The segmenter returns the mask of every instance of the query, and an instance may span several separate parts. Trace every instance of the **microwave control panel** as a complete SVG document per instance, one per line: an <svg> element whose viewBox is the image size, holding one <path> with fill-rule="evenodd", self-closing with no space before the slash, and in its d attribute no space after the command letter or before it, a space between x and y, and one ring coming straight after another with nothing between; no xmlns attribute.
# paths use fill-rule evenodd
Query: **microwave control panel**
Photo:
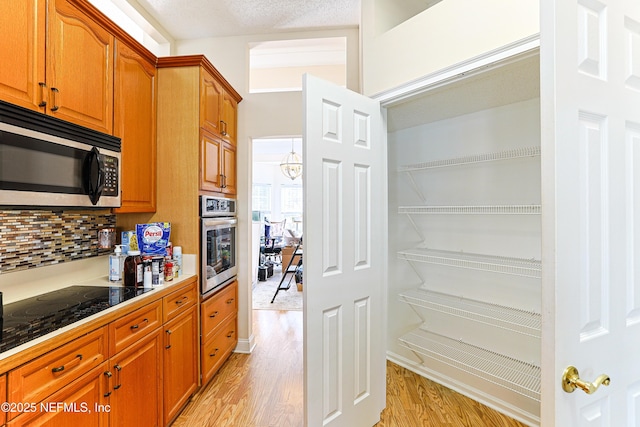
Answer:
<svg viewBox="0 0 640 427"><path fill-rule="evenodd" d="M105 172L103 195L106 196L119 196L118 181L118 158L112 156L104 155L102 157L104 168L104 174Z"/></svg>

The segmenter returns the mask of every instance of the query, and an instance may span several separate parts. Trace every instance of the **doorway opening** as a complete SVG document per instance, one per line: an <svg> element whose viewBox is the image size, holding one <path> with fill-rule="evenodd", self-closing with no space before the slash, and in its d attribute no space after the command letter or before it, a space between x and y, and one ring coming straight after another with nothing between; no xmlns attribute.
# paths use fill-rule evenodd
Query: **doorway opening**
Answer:
<svg viewBox="0 0 640 427"><path fill-rule="evenodd" d="M303 307L302 298L302 234L303 200L302 171L298 169L297 162L302 160L302 140L300 136L253 139L252 158L252 309L301 311Z"/></svg>

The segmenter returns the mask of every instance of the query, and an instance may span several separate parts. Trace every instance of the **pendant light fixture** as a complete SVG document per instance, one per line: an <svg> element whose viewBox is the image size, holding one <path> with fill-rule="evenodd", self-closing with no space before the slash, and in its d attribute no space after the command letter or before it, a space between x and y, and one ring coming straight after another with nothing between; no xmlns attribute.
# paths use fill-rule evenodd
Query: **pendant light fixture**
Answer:
<svg viewBox="0 0 640 427"><path fill-rule="evenodd" d="M292 138L292 151L285 156L280 164L280 167L283 174L293 180L299 177L302 173L302 168L303 166L301 157L294 151L294 141Z"/></svg>

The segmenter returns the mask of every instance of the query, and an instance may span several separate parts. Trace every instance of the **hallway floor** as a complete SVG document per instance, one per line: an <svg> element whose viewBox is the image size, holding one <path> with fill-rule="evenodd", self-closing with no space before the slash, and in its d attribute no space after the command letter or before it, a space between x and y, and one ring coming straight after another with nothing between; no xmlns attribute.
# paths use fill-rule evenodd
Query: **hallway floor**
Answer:
<svg viewBox="0 0 640 427"><path fill-rule="evenodd" d="M173 427L303 427L303 358L302 311L290 311L254 310L254 328L257 344L252 355L234 353L208 385L195 395L182 413L174 422ZM439 426L470 427L524 427L524 425L453 391L428 380L388 361L387 372L387 406L377 427L435 427Z"/></svg>

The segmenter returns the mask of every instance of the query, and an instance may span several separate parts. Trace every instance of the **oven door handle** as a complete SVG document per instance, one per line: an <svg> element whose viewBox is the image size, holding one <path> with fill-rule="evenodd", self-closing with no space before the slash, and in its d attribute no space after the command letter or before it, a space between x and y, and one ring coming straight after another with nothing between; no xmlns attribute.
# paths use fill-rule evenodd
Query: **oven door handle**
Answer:
<svg viewBox="0 0 640 427"><path fill-rule="evenodd" d="M237 226L237 218L227 218L223 219L219 218L203 218L202 223L203 227L212 228L223 228L231 226Z"/></svg>

